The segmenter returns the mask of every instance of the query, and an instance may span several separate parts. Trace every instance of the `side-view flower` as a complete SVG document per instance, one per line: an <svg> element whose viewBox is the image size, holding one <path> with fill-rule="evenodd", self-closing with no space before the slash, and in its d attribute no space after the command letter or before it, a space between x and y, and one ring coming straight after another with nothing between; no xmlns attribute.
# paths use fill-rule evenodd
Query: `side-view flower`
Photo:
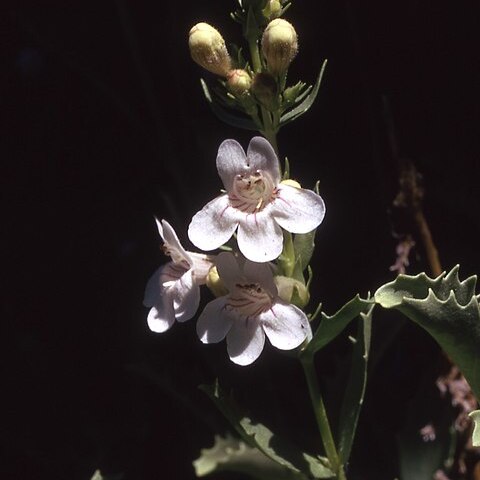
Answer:
<svg viewBox="0 0 480 480"><path fill-rule="evenodd" d="M163 220L161 222L156 219L158 230L163 242L163 249L165 254L171 256L171 261L159 268L148 281L146 288L143 302L146 307L151 307L147 320L150 330L159 333L164 332L172 326L175 320L183 322L192 318L198 309L200 298L200 285L205 283L208 272L213 265L211 257L204 254L186 251L180 243L175 231L167 221Z"/></svg>
<svg viewBox="0 0 480 480"><path fill-rule="evenodd" d="M220 145L216 161L218 171L227 192L211 201L193 217L188 230L189 237L193 244L205 251L214 250L227 242L238 227L237 241L239 249L246 258L255 262L267 262L275 259L282 253L283 237L282 228L289 232L303 234L314 230L323 220L325 213L325 206L322 198L313 191L282 184L278 158L269 142L264 137L254 137L250 142L246 155L240 144L234 140L226 140Z"/></svg>
<svg viewBox="0 0 480 480"><path fill-rule="evenodd" d="M228 354L232 361L240 365L249 365L258 358L264 347L266 335L273 346L283 350L290 350L296 348L306 339L310 339L312 334L309 322L305 314L299 308L280 299L275 284L271 265L267 263L256 263L246 260L241 266L232 253L222 252L216 259L216 266L220 277L230 292L208 303L198 319L196 332L203 343L218 343L226 337Z"/></svg>

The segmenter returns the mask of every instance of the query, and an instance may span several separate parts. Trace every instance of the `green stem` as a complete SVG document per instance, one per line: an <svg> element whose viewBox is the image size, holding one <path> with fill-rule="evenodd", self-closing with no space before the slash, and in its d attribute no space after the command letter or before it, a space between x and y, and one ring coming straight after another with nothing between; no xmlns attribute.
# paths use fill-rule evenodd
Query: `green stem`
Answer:
<svg viewBox="0 0 480 480"><path fill-rule="evenodd" d="M276 134L279 129L275 126L269 111L265 107L261 106L261 115L263 128L261 132L267 139L271 144L278 155L278 146L276 138ZM250 53L252 66L255 73L260 73L262 70L262 66L260 54L258 46L258 42L257 38L251 36L248 38L248 42Z"/></svg>
<svg viewBox="0 0 480 480"><path fill-rule="evenodd" d="M274 149L278 157L278 146L276 138L276 132L272 129L268 129L264 128L262 132L265 137L270 143ZM264 111L265 110L262 106L262 114L263 118L265 118L265 114L268 115L268 112Z"/></svg>
<svg viewBox="0 0 480 480"><path fill-rule="evenodd" d="M313 361L313 356L304 354L300 358L304 371L314 412L321 438L332 469L336 475L337 480L347 480L338 455L330 426L326 410L321 394Z"/></svg>

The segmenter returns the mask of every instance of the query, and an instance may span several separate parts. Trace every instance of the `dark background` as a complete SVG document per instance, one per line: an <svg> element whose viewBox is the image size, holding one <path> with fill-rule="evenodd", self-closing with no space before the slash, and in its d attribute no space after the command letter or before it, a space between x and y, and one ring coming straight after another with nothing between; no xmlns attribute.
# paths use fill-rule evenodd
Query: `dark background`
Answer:
<svg viewBox="0 0 480 480"><path fill-rule="evenodd" d="M185 232L192 215L217 193L221 185L213 165L219 143L226 138L236 138L246 147L252 134L223 125L211 113L200 92L199 76L215 81L190 60L186 38L191 25L203 20L215 25L229 42L241 43L240 28L227 18L235 2L130 2L122 0L98 2L13 2L2 7L4 28L1 95L3 182L4 345L1 443L3 479L89 479L96 467L109 474L124 473L124 479L193 478L192 461L226 425L196 385L219 379L258 419L311 451L319 448L304 382L298 363L268 346L252 367L242 368L229 362L224 345L203 347L195 336L193 321L158 336L148 331L141 295L148 276L164 261L152 215L168 219L190 249ZM325 57L330 61L316 104L304 117L279 132L279 151L291 161L293 176L310 189L318 177L328 214L318 233L314 263L314 296L330 314L356 293L365 294L392 278L396 242L391 230L411 229L408 223L398 227L389 212L397 190L397 165L387 138L385 102L393 117L400 155L414 160L426 188L425 210L445 270L460 262L462 277L479 272L479 84L479 10L474 1L332 2L295 0L286 18L296 26L301 49L291 68L289 81L313 82ZM392 316L377 315L374 325L374 348L386 348L372 375L352 464L352 478L391 479L397 472L395 437L405 420L405 409L438 354L435 344L419 329ZM318 356L318 368L326 387L350 352L344 335ZM409 273L428 269L419 240ZM385 343L392 325L399 331L394 341Z"/></svg>

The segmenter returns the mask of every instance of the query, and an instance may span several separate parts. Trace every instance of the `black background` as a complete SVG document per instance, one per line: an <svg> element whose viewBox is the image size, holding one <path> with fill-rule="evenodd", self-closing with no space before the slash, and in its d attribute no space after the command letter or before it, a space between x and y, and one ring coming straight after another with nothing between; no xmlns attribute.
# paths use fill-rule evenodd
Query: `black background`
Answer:
<svg viewBox="0 0 480 480"><path fill-rule="evenodd" d="M252 134L223 125L211 113L201 94L199 76L216 81L191 61L186 40L191 25L204 20L218 27L228 42L241 43L240 28L227 18L235 2L130 2L17 2L2 6L4 23L1 106L2 113L3 297L4 344L1 445L5 479L89 479L96 467L107 473L124 473L124 479L193 478L192 460L213 441L214 429L225 430L224 422L196 386L218 378L257 418L313 452L318 446L302 373L296 362L268 346L257 363L244 369L228 361L224 344L204 348L195 336L193 321L158 336L148 331L141 295L148 276L163 262L153 215L169 220L188 249L192 248L185 233L192 215L217 193L221 185L213 163L221 140L235 137L246 147ZM318 177L327 207L327 217L318 231L314 262L314 300L322 300L326 312L332 312L359 291L363 295L394 277L388 267L396 261L390 209L397 190L397 168L387 140L384 101L390 105L401 155L412 159L423 176L426 192L425 209L445 270L460 262L462 277L479 272L479 85L479 10L474 1L332 2L296 0L287 15L299 34L300 50L290 70L290 81L313 82L325 57L330 63L316 103L304 117L280 131L279 151L291 161L293 176L310 189ZM420 329L407 324L401 330L370 377L370 387L352 460L352 478L393 478L397 471L394 436L404 421L403 412L437 353L435 344ZM318 368L326 387L349 350L344 336L319 355ZM374 346L381 346L385 334L400 319L380 314L374 322ZM409 272L429 269L418 241Z"/></svg>

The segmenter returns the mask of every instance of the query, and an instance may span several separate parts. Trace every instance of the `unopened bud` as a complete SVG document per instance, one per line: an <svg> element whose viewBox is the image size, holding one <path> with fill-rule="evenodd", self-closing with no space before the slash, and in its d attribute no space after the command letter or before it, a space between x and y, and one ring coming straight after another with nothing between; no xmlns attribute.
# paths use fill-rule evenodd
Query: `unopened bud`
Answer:
<svg viewBox="0 0 480 480"><path fill-rule="evenodd" d="M274 77L267 73L260 73L255 75L251 88L251 90L255 97L260 103L268 108L273 108L278 95L278 90L277 83Z"/></svg>
<svg viewBox="0 0 480 480"><path fill-rule="evenodd" d="M292 179L287 179L282 181L279 183L290 186L297 188L301 188L301 184L298 182Z"/></svg>
<svg viewBox="0 0 480 480"><path fill-rule="evenodd" d="M290 23L283 19L278 18L273 20L267 25L262 38L262 51L263 55L266 60L268 69L272 74L277 75L285 72L298 51L298 43L296 31Z"/></svg>
<svg viewBox="0 0 480 480"><path fill-rule="evenodd" d="M264 16L267 20L272 20L279 17L281 14L282 10L282 6L279 0L268 0L266 5L262 12Z"/></svg>
<svg viewBox="0 0 480 480"><path fill-rule="evenodd" d="M252 82L251 78L247 71L240 69L236 69L230 71L227 75L227 86L230 92L237 96L241 96L249 91L251 86Z"/></svg>
<svg viewBox="0 0 480 480"><path fill-rule="evenodd" d="M275 284L277 287L279 297L283 300L288 303L293 303L301 308L305 307L309 303L310 295L305 285L301 282L295 279L289 277L283 276L275 276L274 279Z"/></svg>
<svg viewBox="0 0 480 480"><path fill-rule="evenodd" d="M190 30L189 37L189 46L192 59L201 66L212 73L225 77L231 69L231 60L223 38L219 32L213 27L206 23L198 23Z"/></svg>
<svg viewBox="0 0 480 480"><path fill-rule="evenodd" d="M217 297L225 296L228 292L228 290L219 276L216 266L213 266L209 271L206 280L206 284L213 294Z"/></svg>

